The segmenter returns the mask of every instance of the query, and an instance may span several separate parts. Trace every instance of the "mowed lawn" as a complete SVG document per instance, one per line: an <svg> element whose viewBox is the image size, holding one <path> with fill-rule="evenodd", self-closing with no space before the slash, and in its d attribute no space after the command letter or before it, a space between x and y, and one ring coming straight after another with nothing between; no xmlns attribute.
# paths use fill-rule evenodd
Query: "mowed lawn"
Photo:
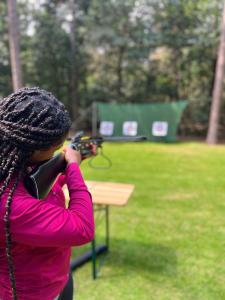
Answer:
<svg viewBox="0 0 225 300"><path fill-rule="evenodd" d="M112 161L112 167L107 170L98 170L89 168L87 161L82 164L82 169L85 179L135 184L135 190L126 207L110 207L110 252L101 270L97 280L92 280L91 265L90 261L74 272L76 300L174 300L178 299L187 300L216 300L225 299L225 146L209 146L197 143L158 144L146 142L147 143L109 143L103 144L104 152ZM98 241L102 241L104 224L98 222L99 216L96 221L97 229L96 234ZM104 164L104 160L99 156L95 160L96 165ZM74 248L74 256L84 248L78 249Z"/></svg>

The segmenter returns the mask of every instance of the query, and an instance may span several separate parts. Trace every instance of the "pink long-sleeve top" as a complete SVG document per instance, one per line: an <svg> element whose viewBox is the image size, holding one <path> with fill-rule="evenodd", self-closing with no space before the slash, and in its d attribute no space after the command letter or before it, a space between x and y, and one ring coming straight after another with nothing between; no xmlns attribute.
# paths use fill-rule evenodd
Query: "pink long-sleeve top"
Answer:
<svg viewBox="0 0 225 300"><path fill-rule="evenodd" d="M94 221L92 200L82 177L79 167L76 163L71 163L67 167L64 175L60 176L47 197L43 200L39 200L29 195L24 186L23 181L19 182L18 186L14 193L11 207L10 220L10 229L12 241L11 251L13 259L15 277L17 294L19 300L53 300L62 290L67 282L70 265L71 247L81 245L90 242L94 236ZM5 224L4 220L5 208L8 193L12 183L1 198L0 203L0 300L9 300L13 299L11 290L8 267L5 248ZM62 185L66 182L70 196L69 208L65 209L65 198L62 189Z"/></svg>

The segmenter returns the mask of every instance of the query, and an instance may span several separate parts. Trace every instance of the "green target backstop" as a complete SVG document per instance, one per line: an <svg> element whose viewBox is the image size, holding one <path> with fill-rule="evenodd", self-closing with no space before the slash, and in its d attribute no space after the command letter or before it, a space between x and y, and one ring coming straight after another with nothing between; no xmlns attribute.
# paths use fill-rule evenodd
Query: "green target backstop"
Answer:
<svg viewBox="0 0 225 300"><path fill-rule="evenodd" d="M149 140L171 142L176 141L177 131L182 114L187 104L187 101L183 100L182 101L166 103L140 103L142 104L132 103L121 104L115 103L103 103L99 102L95 103L93 111L93 132L97 134L97 130L102 136L131 136L142 135L146 136Z"/></svg>

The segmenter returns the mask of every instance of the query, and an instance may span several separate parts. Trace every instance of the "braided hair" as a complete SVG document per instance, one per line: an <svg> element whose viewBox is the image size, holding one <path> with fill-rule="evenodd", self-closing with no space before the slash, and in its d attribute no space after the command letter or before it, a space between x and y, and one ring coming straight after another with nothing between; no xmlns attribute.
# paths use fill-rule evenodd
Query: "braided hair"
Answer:
<svg viewBox="0 0 225 300"><path fill-rule="evenodd" d="M22 88L0 101L0 181L1 185L0 192L0 198L8 186L12 181L12 186L7 196L5 216L4 215L6 240L6 254L8 262L10 280L13 299L17 299L16 287L13 260L11 253L11 244L12 240L10 232L10 213L13 194L17 186L19 181L24 174L26 165L35 150L44 150L64 139L71 125L69 115L63 104L56 99L51 93L36 87L30 88Z"/></svg>

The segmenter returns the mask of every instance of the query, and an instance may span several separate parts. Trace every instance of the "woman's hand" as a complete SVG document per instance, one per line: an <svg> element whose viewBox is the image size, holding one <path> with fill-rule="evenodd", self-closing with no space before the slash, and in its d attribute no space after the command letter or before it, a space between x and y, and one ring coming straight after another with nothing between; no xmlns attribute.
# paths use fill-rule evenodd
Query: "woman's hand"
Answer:
<svg viewBox="0 0 225 300"><path fill-rule="evenodd" d="M65 155L65 160L66 160L68 164L74 162L75 162L80 165L81 161L87 158L88 157L82 157L79 151L74 150L70 147L69 146L65 146L63 149L63 151ZM96 145L92 145L90 146L92 155L89 156L93 156L97 155L97 147Z"/></svg>
<svg viewBox="0 0 225 300"><path fill-rule="evenodd" d="M91 150L92 156L96 156L97 154L97 148L98 150L97 145L93 144L91 146Z"/></svg>
<svg viewBox="0 0 225 300"><path fill-rule="evenodd" d="M72 149L71 147L67 146L66 145L63 149L63 151L65 155L65 159L68 164L76 162L74 163L77 163L79 165L80 165L82 158L80 152Z"/></svg>

